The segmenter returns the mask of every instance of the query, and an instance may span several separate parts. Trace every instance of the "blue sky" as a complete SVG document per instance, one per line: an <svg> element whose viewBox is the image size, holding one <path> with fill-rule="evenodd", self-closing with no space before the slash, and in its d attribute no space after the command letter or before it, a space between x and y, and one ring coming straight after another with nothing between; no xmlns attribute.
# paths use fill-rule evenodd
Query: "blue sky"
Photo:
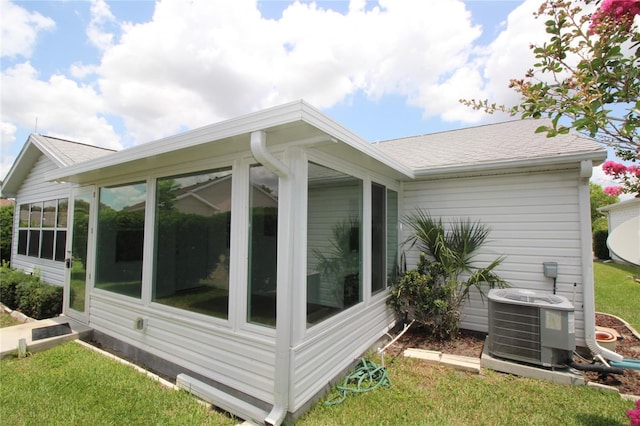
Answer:
<svg viewBox="0 0 640 426"><path fill-rule="evenodd" d="M470 110L457 101L462 97L494 100L508 104L517 103L517 95L507 88L509 78L522 77L533 61L528 44L545 39L543 23L532 18L540 0L456 0L372 1L198 0L40 1L0 1L2 25L1 158L0 178L4 177L31 131L116 149L121 149L300 98L307 101L370 142L459 128L507 119Z"/></svg>

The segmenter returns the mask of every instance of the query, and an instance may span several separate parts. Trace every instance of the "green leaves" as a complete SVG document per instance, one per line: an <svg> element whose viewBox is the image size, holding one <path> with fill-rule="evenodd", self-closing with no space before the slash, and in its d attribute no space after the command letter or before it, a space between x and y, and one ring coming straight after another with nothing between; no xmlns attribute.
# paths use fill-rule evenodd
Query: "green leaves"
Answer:
<svg viewBox="0 0 640 426"><path fill-rule="evenodd" d="M594 21L590 15L583 12L579 2L549 0L542 2L536 17L543 19L543 24L549 37L545 43L530 46L536 59L532 70L527 71L524 79L512 79L509 86L522 96L520 104L508 107L485 101L461 101L468 106L490 113L500 111L526 118L536 119L546 117L552 119L552 126L538 126L536 133L546 132L548 137L565 134L574 129L615 149L617 155L624 159L634 161L640 160L640 35L640 29L631 26L632 19L607 19L603 13Z"/></svg>
<svg viewBox="0 0 640 426"><path fill-rule="evenodd" d="M412 215L405 217L405 223L411 231L411 236L404 242L420 249L421 253L417 268L404 274L393 289L388 304L401 316L407 314L418 322L430 333L444 339L452 338L457 332L462 316L463 303L468 300L471 288L476 288L483 298L484 286L508 286L494 271L505 258L500 257L481 268L475 264L475 258L488 238L489 228L478 221L467 219L452 219L446 228L441 219L432 218L427 211L417 210Z"/></svg>

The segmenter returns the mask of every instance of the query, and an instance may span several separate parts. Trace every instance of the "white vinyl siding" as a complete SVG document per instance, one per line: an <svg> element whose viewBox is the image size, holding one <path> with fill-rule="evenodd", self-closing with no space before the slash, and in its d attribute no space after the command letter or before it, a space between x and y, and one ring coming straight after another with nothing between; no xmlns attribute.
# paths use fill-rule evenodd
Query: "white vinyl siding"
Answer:
<svg viewBox="0 0 640 426"><path fill-rule="evenodd" d="M289 411L295 411L321 391L333 380L351 366L354 361L374 345L377 340L387 332L395 322L395 314L386 304L386 298L378 298L371 301L369 305L361 308L355 307L349 310L351 314L342 316L348 312L341 313L338 317L326 320L332 324L320 333L315 333L303 342L292 349L293 389L291 396Z"/></svg>
<svg viewBox="0 0 640 426"><path fill-rule="evenodd" d="M181 315L179 310L157 304L145 305L132 299L106 292L94 291L91 297L90 316L90 326L97 331L116 337L124 342L143 349L152 354L268 403L273 403L273 381L275 360L273 339L262 338L258 335L232 330L205 316L190 313ZM133 323L138 316L147 319L147 326L144 331L134 330Z"/></svg>
<svg viewBox="0 0 640 426"><path fill-rule="evenodd" d="M65 273L64 262L56 261L17 254L18 240L19 233L17 232L18 226L20 205L51 200L68 199L70 195L70 185L48 182L44 178L45 173L59 169L47 156L41 155L22 184L17 192L14 214L14 232L12 236L12 252L11 267L30 273L38 272L45 283L61 286L64 285Z"/></svg>
<svg viewBox="0 0 640 426"><path fill-rule="evenodd" d="M445 223L452 218L469 218L480 221L491 228L486 244L475 260L481 264L485 264L504 254L506 258L498 268L497 273L513 286L551 293L553 289L553 279L544 277L542 263L549 261L558 263L557 294L567 297L575 306L577 337L583 337L581 241L579 217L578 184L578 170L471 177L409 182L404 185L403 215L410 214L417 208L425 209L434 217L440 217ZM487 304L477 292L472 294L470 303L466 306L462 328L486 332L488 317ZM418 256L417 250L407 252L407 269L415 269Z"/></svg>

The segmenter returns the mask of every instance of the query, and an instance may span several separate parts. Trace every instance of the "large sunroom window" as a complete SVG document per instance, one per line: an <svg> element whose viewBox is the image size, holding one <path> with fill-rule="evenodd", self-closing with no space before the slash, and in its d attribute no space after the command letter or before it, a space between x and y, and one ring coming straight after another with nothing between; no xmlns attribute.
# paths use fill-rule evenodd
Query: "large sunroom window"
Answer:
<svg viewBox="0 0 640 426"><path fill-rule="evenodd" d="M129 296L140 298L141 294L143 250L146 197L147 189L145 183L135 183L126 185L101 188L99 199L95 288L101 289Z"/></svg>
<svg viewBox="0 0 640 426"><path fill-rule="evenodd" d="M277 254L278 193L278 176L260 164L250 167L250 177L249 202L250 212L248 283L248 310L247 321L253 323L274 327L276 322Z"/></svg>
<svg viewBox="0 0 640 426"><path fill-rule="evenodd" d="M362 180L341 172L313 163L309 163L308 174L307 283L307 326L315 324L362 301L362 226L362 199L363 185Z"/></svg>
<svg viewBox="0 0 640 426"><path fill-rule="evenodd" d="M156 194L154 279L153 284L153 300L159 303L191 311L226 319L228 315L231 209L232 183L232 172L230 168L192 174L162 178L157 180Z"/></svg>

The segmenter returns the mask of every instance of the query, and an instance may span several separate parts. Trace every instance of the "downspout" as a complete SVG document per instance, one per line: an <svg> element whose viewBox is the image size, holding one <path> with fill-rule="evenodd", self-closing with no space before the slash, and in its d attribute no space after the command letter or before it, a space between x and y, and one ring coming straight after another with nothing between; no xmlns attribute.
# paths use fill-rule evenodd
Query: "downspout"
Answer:
<svg viewBox="0 0 640 426"><path fill-rule="evenodd" d="M262 131L255 131L251 133L251 139L250 143L251 151L255 159L261 164L267 167L271 171L282 178L288 178L291 173L287 166L272 155L268 150L266 146L266 132Z"/></svg>
<svg viewBox="0 0 640 426"><path fill-rule="evenodd" d="M595 301L593 271L592 238L585 237L592 235L590 212L590 192L588 183L592 173L593 165L591 160L583 160L580 165L580 176L578 184L580 231L581 239L583 290L583 308L585 341L588 347L594 355L600 355L612 361L620 362L624 359L621 355L599 345L595 338Z"/></svg>
<svg viewBox="0 0 640 426"><path fill-rule="evenodd" d="M275 360L274 373L274 404L270 412L264 420L265 424L271 426L281 425L288 411L290 373L291 317L285 314L291 298L291 272L287 269L279 267L277 281ZM290 200L292 184L291 173L288 167L272 155L266 147L266 132L262 131L251 132L251 152L256 160L281 178L281 192L287 193L288 203L288 208L279 213L278 224L278 265L292 264L281 260L290 258L292 233L287 226L280 225L292 223L292 204Z"/></svg>

